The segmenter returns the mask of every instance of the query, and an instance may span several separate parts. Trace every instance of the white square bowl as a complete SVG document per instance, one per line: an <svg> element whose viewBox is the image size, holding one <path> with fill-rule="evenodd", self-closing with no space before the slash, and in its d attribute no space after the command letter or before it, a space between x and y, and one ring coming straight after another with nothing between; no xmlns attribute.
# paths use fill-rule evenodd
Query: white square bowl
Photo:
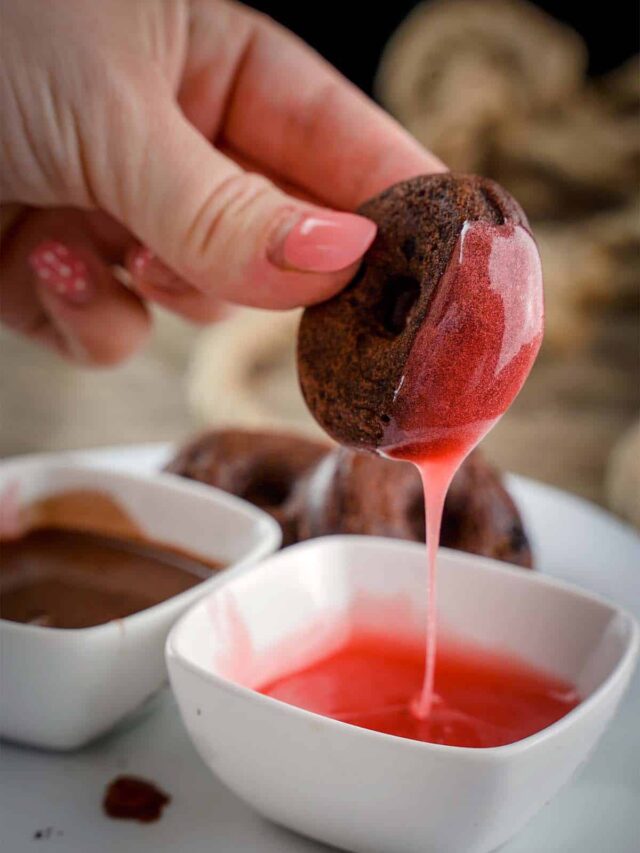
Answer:
<svg viewBox="0 0 640 853"><path fill-rule="evenodd" d="M92 627L80 629L60 629L22 624L0 618L0 736L34 746L63 750L74 749L99 736L152 695L165 682L164 643L170 627L184 610L220 582L226 572L247 566L278 549L281 539L280 527L269 516L248 503L212 488L168 474L140 476L34 459L4 462L0 467L0 495L9 487L17 490L21 506L67 491L88 490L108 495L118 503L148 538L225 564L227 568L178 595L130 616Z"/></svg>
<svg viewBox="0 0 640 853"><path fill-rule="evenodd" d="M441 631L511 655L575 684L584 700L561 720L528 738L503 747L474 749L420 743L352 726L283 703L250 689L310 662L342 643L353 626L410 634L424 630L426 563L424 546L391 540L355 537L329 537L290 547L216 589L187 613L169 634L166 651L171 683L187 730L204 761L226 785L265 817L325 843L360 853L487 853L507 841L564 785L593 749L613 715L632 674L639 647L639 627L630 615L601 599L536 573L453 551L440 551L438 586Z"/></svg>

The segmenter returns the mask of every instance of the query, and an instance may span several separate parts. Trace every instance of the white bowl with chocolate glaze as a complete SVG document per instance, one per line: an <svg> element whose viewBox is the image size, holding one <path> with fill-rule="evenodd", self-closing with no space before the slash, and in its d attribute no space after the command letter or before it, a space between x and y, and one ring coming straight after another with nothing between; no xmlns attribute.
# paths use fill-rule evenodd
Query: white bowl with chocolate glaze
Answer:
<svg viewBox="0 0 640 853"><path fill-rule="evenodd" d="M499 747L471 748L420 742L362 728L281 702L254 689L285 673L302 669L340 646L350 631L370 630L402 635L425 630L425 552L421 544L371 537L340 536L308 541L284 550L213 591L191 609L171 630L166 649L170 680L186 727L205 764L235 793L266 818L335 847L359 853L489 853L510 839L559 791L590 754L610 722L627 687L638 655L640 633L635 619L612 603L552 578L476 556L441 549L439 553L439 618L443 630L474 644L506 653L573 684L582 700L562 718L530 736Z"/></svg>
<svg viewBox="0 0 640 853"><path fill-rule="evenodd" d="M281 539L280 527L267 514L244 501L216 489L167 474L134 475L68 464L48 456L43 462L34 457L0 464L0 602L0 737L34 746L62 750L78 748L105 732L148 699L167 679L163 651L166 636L179 614L218 583L228 571L247 566L278 549ZM64 532L69 529L129 541L137 561L131 572L108 559L77 556L75 548L85 534ZM63 555L48 573L43 571L39 557L46 556L49 535L54 535ZM31 542L27 563L16 558L16 543ZM26 582L39 584L33 595L24 594ZM109 618L112 606L125 615ZM45 599L39 613L28 609ZM142 568L148 583L138 583ZM67 568L64 548L71 549Z"/></svg>

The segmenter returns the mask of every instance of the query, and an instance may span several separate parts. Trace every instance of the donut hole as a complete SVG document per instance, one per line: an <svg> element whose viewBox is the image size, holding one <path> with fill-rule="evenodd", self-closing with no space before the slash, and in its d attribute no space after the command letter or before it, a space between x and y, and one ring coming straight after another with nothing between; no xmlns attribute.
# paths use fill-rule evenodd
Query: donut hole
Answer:
<svg viewBox="0 0 640 853"><path fill-rule="evenodd" d="M459 543L462 536L468 535L468 531L464 531L465 512L470 511L459 505L457 501L446 501L442 519L440 534L440 545L445 547L460 548Z"/></svg>
<svg viewBox="0 0 640 853"><path fill-rule="evenodd" d="M421 490L412 497L407 510L407 519L412 536L415 541L426 542L426 527L424 498Z"/></svg>
<svg viewBox="0 0 640 853"><path fill-rule="evenodd" d="M377 319L386 334L395 337L402 333L407 326L412 311L420 294L420 284L416 279L406 276L392 276L386 280L383 286L381 298L376 308Z"/></svg>
<svg viewBox="0 0 640 853"><path fill-rule="evenodd" d="M529 543L523 527L519 521L514 521L510 529L509 536L509 545L510 549L516 552L524 551L529 548Z"/></svg>
<svg viewBox="0 0 640 853"><path fill-rule="evenodd" d="M252 473L244 487L239 493L240 497L263 509L270 508L274 509L282 506L290 496L292 487L292 482L286 471L276 468L263 468Z"/></svg>

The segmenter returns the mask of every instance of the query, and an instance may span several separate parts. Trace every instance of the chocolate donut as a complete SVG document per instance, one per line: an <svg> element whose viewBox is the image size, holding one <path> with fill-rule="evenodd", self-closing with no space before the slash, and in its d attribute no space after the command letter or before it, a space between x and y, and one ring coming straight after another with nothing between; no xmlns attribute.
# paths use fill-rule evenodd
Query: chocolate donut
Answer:
<svg viewBox="0 0 640 853"><path fill-rule="evenodd" d="M510 494L504 486L499 471L489 463L481 452L476 449L464 462L454 477L445 501L440 542L443 546L493 558L527 568L533 568L532 552L519 511Z"/></svg>
<svg viewBox="0 0 640 853"><path fill-rule="evenodd" d="M419 474L412 464L388 460L382 457L341 448L326 455L309 474L304 495L305 507L301 513L298 531L300 539L336 534L376 535L425 542L424 498ZM509 562L528 568L532 565L531 551L517 508L502 483L499 473L486 460L480 451L474 451L464 462L454 478L445 503L441 540L443 546Z"/></svg>
<svg viewBox="0 0 640 853"><path fill-rule="evenodd" d="M166 470L222 489L247 500L271 514L283 527L283 545L330 534L353 534L386 536L414 541L425 541L424 499L419 475L413 465L343 448L332 449L327 445L296 436L277 433L227 429L207 432L181 449ZM464 462L453 480L444 508L441 544L451 548L531 567L531 552L518 510L502 483L498 472L477 449Z"/></svg>
<svg viewBox="0 0 640 853"><path fill-rule="evenodd" d="M365 256L359 272L345 290L328 301L305 310L298 333L298 367L301 389L310 410L322 427L342 445L373 451L385 445L385 436L407 389L400 393L418 334L428 315L440 282L452 263L461 263L461 240L468 224L483 223L492 226L528 229L527 219L515 200L494 182L480 177L446 173L413 178L396 185L361 206L359 212L378 224L377 238ZM411 408L413 400L403 401Z"/></svg>
<svg viewBox="0 0 640 853"><path fill-rule="evenodd" d="M424 500L420 478L414 466L409 463L391 461L382 457L356 452L347 448L337 448L325 456L308 475L304 498L305 506L300 518L299 533L301 540L334 534L378 535L417 541L425 541Z"/></svg>
<svg viewBox="0 0 640 853"><path fill-rule="evenodd" d="M326 444L283 433L224 429L207 432L185 446L167 466L167 471L214 486L248 501L268 512L281 525L283 532L283 546L298 541L298 526L301 507L299 487L304 475L330 450Z"/></svg>

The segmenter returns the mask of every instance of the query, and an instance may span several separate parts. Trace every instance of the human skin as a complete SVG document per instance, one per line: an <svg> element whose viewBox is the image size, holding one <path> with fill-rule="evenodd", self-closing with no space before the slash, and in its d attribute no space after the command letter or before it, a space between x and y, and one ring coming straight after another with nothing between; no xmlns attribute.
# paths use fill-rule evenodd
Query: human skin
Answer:
<svg viewBox="0 0 640 853"><path fill-rule="evenodd" d="M420 173L443 170L441 163L300 40L261 14L226 0L0 0L2 67L0 71L0 223L4 237L0 259L0 317L9 327L84 364L107 365L124 360L143 344L150 328L149 302L155 302L195 322L206 323L219 316L221 301L278 309L310 304L331 296L346 284L375 235L374 223L347 212L392 183ZM115 265L128 269L127 287L113 273Z"/></svg>

